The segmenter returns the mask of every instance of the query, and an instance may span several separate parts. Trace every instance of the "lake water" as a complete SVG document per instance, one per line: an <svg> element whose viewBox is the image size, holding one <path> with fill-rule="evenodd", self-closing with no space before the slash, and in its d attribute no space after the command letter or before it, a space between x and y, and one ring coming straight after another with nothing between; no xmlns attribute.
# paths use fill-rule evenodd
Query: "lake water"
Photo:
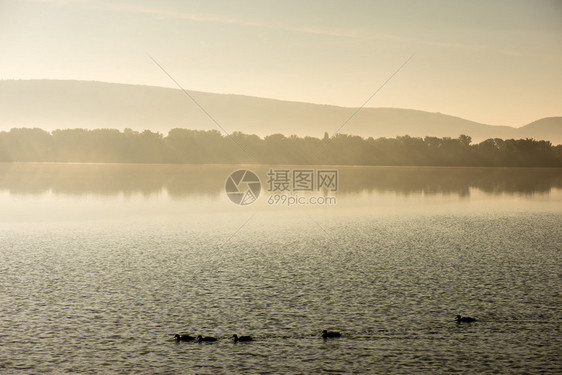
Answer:
<svg viewBox="0 0 562 375"><path fill-rule="evenodd" d="M337 197L337 203L328 205L292 205L268 204L267 166L83 165L2 164L0 168L0 373L258 373L262 374L345 373L562 373L562 171L554 169L406 168L328 167L339 171L337 192L302 193L307 200L311 195ZM254 170L263 184L256 202L242 207L231 202L224 190L227 175L240 167ZM220 341L207 344L173 341L174 333L213 335ZM230 339L233 333L254 336L254 342L234 344ZM323 340L319 335L323 329L341 331L342 338ZM456 324L456 314L476 317L478 322ZM304 168L275 166L284 170Z"/></svg>

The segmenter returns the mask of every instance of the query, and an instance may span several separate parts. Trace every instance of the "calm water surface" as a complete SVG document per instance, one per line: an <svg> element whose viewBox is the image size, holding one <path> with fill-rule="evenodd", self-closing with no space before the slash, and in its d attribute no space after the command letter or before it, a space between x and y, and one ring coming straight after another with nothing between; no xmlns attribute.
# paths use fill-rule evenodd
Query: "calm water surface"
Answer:
<svg viewBox="0 0 562 375"><path fill-rule="evenodd" d="M427 168L339 168L340 186L336 205L284 207L267 203L268 192L263 189L257 202L243 208L230 202L223 190L227 175L236 168L224 166L0 165L0 372L5 373L325 373L562 373L562 343L562 171L543 169ZM174 333L203 334L220 338L214 344L175 343ZM319 333L324 329L342 331L342 338L323 341ZM233 344L232 333L253 335L255 342ZM458 314L477 317L477 323L457 325L453 318ZM256 171L265 186L267 167L248 167Z"/></svg>

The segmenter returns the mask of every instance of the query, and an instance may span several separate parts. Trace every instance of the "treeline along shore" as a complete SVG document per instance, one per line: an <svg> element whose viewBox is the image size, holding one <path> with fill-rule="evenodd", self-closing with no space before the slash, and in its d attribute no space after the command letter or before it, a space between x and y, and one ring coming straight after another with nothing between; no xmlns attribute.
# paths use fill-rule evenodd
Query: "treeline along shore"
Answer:
<svg viewBox="0 0 562 375"><path fill-rule="evenodd" d="M562 167L562 145L553 146L549 141L529 139L489 139L473 145L470 136L461 135L457 138L443 137L418 137L402 136L394 138L370 138L340 134L330 137L326 133L323 138L290 136L275 134L263 137L235 132L226 136L215 130L205 131L174 128L166 136L158 132L108 129L66 129L49 132L36 128L20 128L0 132L0 162L63 162L86 163L179 163L202 164L289 164L334 165L401 166L486 166L519 167Z"/></svg>

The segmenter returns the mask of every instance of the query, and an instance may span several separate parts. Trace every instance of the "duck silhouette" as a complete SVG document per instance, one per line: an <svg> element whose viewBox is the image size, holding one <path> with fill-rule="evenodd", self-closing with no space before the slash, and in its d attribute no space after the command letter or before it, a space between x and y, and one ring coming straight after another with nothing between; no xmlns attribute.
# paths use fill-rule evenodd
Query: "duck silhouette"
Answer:
<svg viewBox="0 0 562 375"><path fill-rule="evenodd" d="M456 318L457 323L467 322L465 323L475 322L476 320L475 318L469 317L461 317L461 315L457 315Z"/></svg>
<svg viewBox="0 0 562 375"><path fill-rule="evenodd" d="M197 340L199 343L204 342L212 342L217 341L217 339L213 337L206 336L204 337L200 335L198 335L197 338Z"/></svg>
<svg viewBox="0 0 562 375"><path fill-rule="evenodd" d="M185 335L175 334L175 337L176 341L194 341L195 339L195 337L187 335Z"/></svg>
<svg viewBox="0 0 562 375"><path fill-rule="evenodd" d="M340 332L332 331L323 330L322 333L322 337L325 338L332 338L341 337L341 333Z"/></svg>
<svg viewBox="0 0 562 375"><path fill-rule="evenodd" d="M253 341L253 338L250 336L240 336L240 337L236 334L232 335L234 342L244 342Z"/></svg>

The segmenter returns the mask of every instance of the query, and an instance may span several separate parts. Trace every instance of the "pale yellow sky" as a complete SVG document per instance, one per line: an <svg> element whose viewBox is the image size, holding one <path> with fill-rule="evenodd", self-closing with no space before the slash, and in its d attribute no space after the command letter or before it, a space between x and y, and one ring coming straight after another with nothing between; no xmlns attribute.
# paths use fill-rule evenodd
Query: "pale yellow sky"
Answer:
<svg viewBox="0 0 562 375"><path fill-rule="evenodd" d="M175 87L174 83L147 57L149 53L186 89L223 93L231 93L342 106L360 106L413 53L414 58L366 105L370 107L398 107L445 113L488 124L521 126L543 117L562 116L562 1L501 1L487 0L465 1L336 1L332 0L290 1L255 0L238 1L52 0L0 0L0 79L58 79L91 80Z"/></svg>

